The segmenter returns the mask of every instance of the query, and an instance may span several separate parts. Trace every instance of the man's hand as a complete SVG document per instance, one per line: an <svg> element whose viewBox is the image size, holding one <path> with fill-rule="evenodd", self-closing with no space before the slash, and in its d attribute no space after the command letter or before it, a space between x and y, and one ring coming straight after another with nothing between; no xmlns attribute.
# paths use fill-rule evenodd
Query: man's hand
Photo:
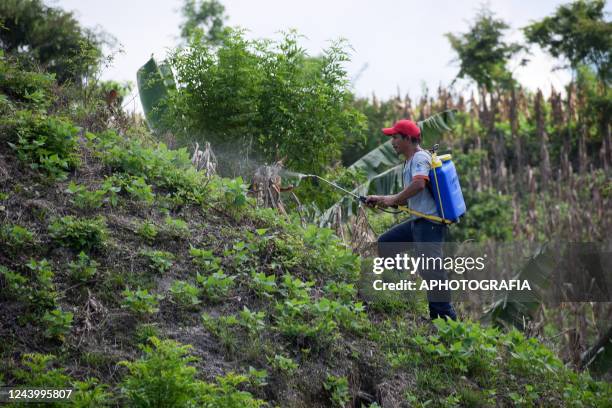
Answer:
<svg viewBox="0 0 612 408"><path fill-rule="evenodd" d="M372 195L366 197L366 204L372 207L380 207L384 208L388 207L393 206L395 205L395 201L394 196L386 196Z"/></svg>

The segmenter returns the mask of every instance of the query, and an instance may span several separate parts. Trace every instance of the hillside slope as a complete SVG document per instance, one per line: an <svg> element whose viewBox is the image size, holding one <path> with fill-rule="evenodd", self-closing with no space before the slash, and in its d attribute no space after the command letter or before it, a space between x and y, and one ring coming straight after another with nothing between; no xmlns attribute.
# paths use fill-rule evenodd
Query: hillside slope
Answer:
<svg viewBox="0 0 612 408"><path fill-rule="evenodd" d="M78 406L196 406L222 407L277 406L287 407L342 406L559 406L603 406L612 400L612 387L567 369L546 346L515 331L506 333L469 322L420 322L425 305L417 299L391 297L363 303L358 292L360 260L327 229L301 225L269 209L256 208L242 180L208 179L193 169L185 150L170 150L137 132L91 134L75 127L66 113L54 109L53 80L45 75L25 72L3 60L0 66L0 243L0 385L76 389L70 404Z"/></svg>

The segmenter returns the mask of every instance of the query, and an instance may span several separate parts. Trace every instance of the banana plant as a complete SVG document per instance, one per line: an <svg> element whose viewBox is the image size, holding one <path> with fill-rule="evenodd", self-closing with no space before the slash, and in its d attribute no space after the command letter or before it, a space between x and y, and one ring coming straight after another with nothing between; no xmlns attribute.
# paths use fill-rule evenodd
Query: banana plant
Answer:
<svg viewBox="0 0 612 408"><path fill-rule="evenodd" d="M357 195L366 195L370 193L384 195L399 191L402 187L402 179L403 161L394 150L389 140L366 154L351 165L349 169L365 171L369 180L356 188L352 192ZM428 147L440 142L444 133L451 131L455 118L456 110L447 110L432 116L417 123L421 131L422 143ZM322 213L318 220L319 226L329 226L333 215L340 209L343 219L353 215L357 204L353 196L346 195L331 207Z"/></svg>
<svg viewBox="0 0 612 408"><path fill-rule="evenodd" d="M162 62L158 64L154 57L153 56L137 71L137 82L140 98L147 124L152 131L157 132L161 132L161 118L163 113L164 107L163 103L166 99L171 91L176 89L176 85L172 71L168 63Z"/></svg>

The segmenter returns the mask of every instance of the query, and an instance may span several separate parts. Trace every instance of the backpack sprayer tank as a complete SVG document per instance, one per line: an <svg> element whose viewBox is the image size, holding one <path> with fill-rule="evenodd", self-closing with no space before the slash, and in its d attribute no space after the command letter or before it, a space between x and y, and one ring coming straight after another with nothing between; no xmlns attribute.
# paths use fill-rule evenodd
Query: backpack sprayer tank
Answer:
<svg viewBox="0 0 612 408"><path fill-rule="evenodd" d="M430 182L429 186L438 210L439 215L443 218L456 223L462 215L466 212L466 207L455 166L452 161L452 156L448 154L438 156L434 153L432 156L432 163L429 175Z"/></svg>

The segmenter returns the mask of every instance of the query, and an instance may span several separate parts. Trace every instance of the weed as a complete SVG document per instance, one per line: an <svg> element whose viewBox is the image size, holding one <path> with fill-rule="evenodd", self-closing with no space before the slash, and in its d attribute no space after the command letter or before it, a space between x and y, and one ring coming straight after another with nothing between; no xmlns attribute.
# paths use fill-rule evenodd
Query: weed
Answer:
<svg viewBox="0 0 612 408"><path fill-rule="evenodd" d="M149 261L151 268L161 273L163 273L170 269L173 265L174 255L170 252L158 250L144 250L140 253L146 257Z"/></svg>
<svg viewBox="0 0 612 408"><path fill-rule="evenodd" d="M31 246L35 242L35 238L34 233L30 231L26 228L16 224L12 225L5 224L0 226L0 242L2 242L13 250L23 249L28 246Z"/></svg>
<svg viewBox="0 0 612 408"><path fill-rule="evenodd" d="M126 288L122 293L123 296L122 307L128 309L140 318L157 313L159 311L158 304L159 300L163 299L163 296L151 294L146 290L140 288L135 291Z"/></svg>
<svg viewBox="0 0 612 408"><path fill-rule="evenodd" d="M207 250L190 247L190 254L192 257L192 261L198 266L205 272L214 272L220 270L220 258L216 257L211 250Z"/></svg>
<svg viewBox="0 0 612 408"><path fill-rule="evenodd" d="M139 226L137 230L137 234L149 242L153 242L158 234L158 230L156 226L153 222L149 221L143 221Z"/></svg>
<svg viewBox="0 0 612 408"><path fill-rule="evenodd" d="M149 338L154 337L160 337L160 331L155 323L142 323L137 326L135 332L135 337L138 343L145 343Z"/></svg>
<svg viewBox="0 0 612 408"><path fill-rule="evenodd" d="M341 377L328 374L325 381L323 385L325 390L330 394L330 399L333 406L342 408L346 406L346 405L350 399L350 397L348 385L348 381L346 377Z"/></svg>
<svg viewBox="0 0 612 408"><path fill-rule="evenodd" d="M262 297L271 298L273 294L277 292L278 288L275 279L275 275L271 275L267 276L265 273L251 272L251 280L249 281L249 285L258 296Z"/></svg>
<svg viewBox="0 0 612 408"><path fill-rule="evenodd" d="M240 311L238 317L238 321L239 325L246 329L247 332L251 338L257 337L266 327L264 319L265 319L265 312L261 311L255 313L245 306L244 306L242 311Z"/></svg>
<svg viewBox="0 0 612 408"><path fill-rule="evenodd" d="M99 249L103 247L108 235L105 218L100 216L96 218L84 218L78 219L73 216L67 216L55 219L49 226L49 231L52 238L58 243L62 245L73 249L77 251Z"/></svg>
<svg viewBox="0 0 612 408"><path fill-rule="evenodd" d="M71 181L65 192L73 196L72 203L78 208L88 210L99 209L104 203L104 199L106 192L104 189L100 190L89 191L85 186L79 185Z"/></svg>
<svg viewBox="0 0 612 408"><path fill-rule="evenodd" d="M187 309L191 309L201 303L198 297L199 293L199 289L192 285L186 282L176 280L178 281L174 281L170 288L171 297L176 304L183 308Z"/></svg>
<svg viewBox="0 0 612 408"><path fill-rule="evenodd" d="M55 339L63 341L66 333L70 331L73 319L73 313L69 312L65 312L58 308L49 312L48 310L42 318L45 328L44 337L51 339Z"/></svg>
<svg viewBox="0 0 612 408"><path fill-rule="evenodd" d="M237 348L237 339L234 333L234 327L239 325L238 318L234 315L228 315L215 318L206 313L202 314L202 321L204 328L216 337L221 345L230 353L233 353Z"/></svg>
<svg viewBox="0 0 612 408"><path fill-rule="evenodd" d="M283 373L289 376L294 374L297 370L299 366L293 359L285 357L281 355L276 354L273 358L268 358L268 361L274 369Z"/></svg>
<svg viewBox="0 0 612 408"><path fill-rule="evenodd" d="M25 301L38 312L41 312L49 309L55 307L57 296L53 282L54 273L48 261L45 259L38 261L32 259L25 266L31 271L32 277L30 284L25 292Z"/></svg>
<svg viewBox="0 0 612 408"><path fill-rule="evenodd" d="M12 140L9 144L11 148L15 150L19 159L29 164L32 169L42 169L50 178L62 180L66 178L66 172L79 164L78 151L78 129L67 121L54 117L50 117L29 111L18 111L12 119L8 121L9 133Z"/></svg>
<svg viewBox="0 0 612 408"><path fill-rule="evenodd" d="M164 221L164 231L169 237L181 239L186 239L190 236L190 232L187 223L183 220L174 218L167 216Z"/></svg>
<svg viewBox="0 0 612 408"><path fill-rule="evenodd" d="M197 282L202 286L202 292L210 301L217 302L227 295L232 288L234 284L235 277L226 275L223 271L219 270L211 275L205 277L198 273L196 277Z"/></svg>
<svg viewBox="0 0 612 408"><path fill-rule="evenodd" d="M78 256L76 262L70 262L68 265L68 269L70 273L70 277L75 281L80 281L82 282L87 281L93 277L96 274L98 265L99 265L96 261L91 259L85 252L81 251Z"/></svg>

